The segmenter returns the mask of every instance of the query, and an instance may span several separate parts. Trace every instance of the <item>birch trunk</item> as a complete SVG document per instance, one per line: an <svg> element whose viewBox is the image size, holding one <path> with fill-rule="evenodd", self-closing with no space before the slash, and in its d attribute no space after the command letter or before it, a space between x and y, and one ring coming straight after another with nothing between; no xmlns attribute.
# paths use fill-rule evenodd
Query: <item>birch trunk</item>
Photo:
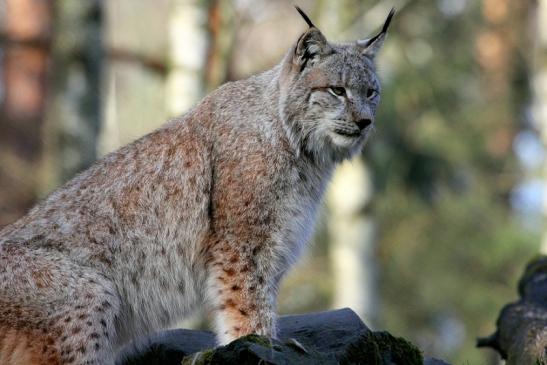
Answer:
<svg viewBox="0 0 547 365"><path fill-rule="evenodd" d="M346 162L337 169L328 195L329 219L328 229L333 273L335 278L334 303L334 308L349 307L353 310L367 323L373 322L376 318L376 296L375 281L376 273L374 260L375 252L374 240L375 232L375 223L372 215L367 208L372 198L372 190L370 174L364 162L360 157L352 161Z"/></svg>
<svg viewBox="0 0 547 365"><path fill-rule="evenodd" d="M373 190L371 181L370 172L363 158L359 156L350 162L346 162L336 170L327 196L328 212L328 231L330 252L334 282L334 293L333 304L334 308L349 307L355 311L366 323L375 323L377 316L376 310L377 306L375 302L378 297L375 288L376 277L375 260L375 224L373 216L368 208L372 198ZM355 11L364 5L352 0L336 2L322 1L318 7L322 29L334 39L343 34L344 39L354 39L365 35L348 34L348 30L353 26Z"/></svg>

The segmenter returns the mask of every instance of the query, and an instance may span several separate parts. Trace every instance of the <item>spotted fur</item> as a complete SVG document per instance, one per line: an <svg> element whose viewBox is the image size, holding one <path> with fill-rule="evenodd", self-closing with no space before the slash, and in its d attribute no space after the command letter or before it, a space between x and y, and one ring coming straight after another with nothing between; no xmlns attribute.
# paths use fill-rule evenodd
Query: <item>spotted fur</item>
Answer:
<svg viewBox="0 0 547 365"><path fill-rule="evenodd" d="M152 133L105 157L53 193L21 219L0 231L0 363L4 365L83 364L111 365L120 346L137 337L165 327L187 315L200 303L205 303L214 310L219 341L225 343L248 333L276 336L275 302L280 280L298 256L311 235L319 203L334 166L359 151L370 131L379 97L369 90L380 90L373 63L374 54L384 36L377 36L373 43L330 44L313 25L299 39L276 68L245 80L226 84L202 100L196 107ZM333 87L344 87L345 95L333 95ZM358 123L364 120L370 121L361 129Z"/></svg>

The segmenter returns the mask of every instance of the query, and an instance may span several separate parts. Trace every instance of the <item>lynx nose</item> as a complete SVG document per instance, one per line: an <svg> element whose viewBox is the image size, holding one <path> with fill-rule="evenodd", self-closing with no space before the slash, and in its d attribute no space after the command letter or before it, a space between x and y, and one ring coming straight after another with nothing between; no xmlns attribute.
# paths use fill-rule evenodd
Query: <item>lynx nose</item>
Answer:
<svg viewBox="0 0 547 365"><path fill-rule="evenodd" d="M371 124L372 124L372 120L370 119L361 119L356 122L356 124L361 131L367 127Z"/></svg>

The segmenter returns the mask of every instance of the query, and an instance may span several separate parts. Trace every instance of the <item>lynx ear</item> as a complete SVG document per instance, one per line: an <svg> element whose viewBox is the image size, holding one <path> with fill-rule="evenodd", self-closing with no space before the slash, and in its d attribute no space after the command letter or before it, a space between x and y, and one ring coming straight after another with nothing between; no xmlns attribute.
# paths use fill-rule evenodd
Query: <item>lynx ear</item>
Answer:
<svg viewBox="0 0 547 365"><path fill-rule="evenodd" d="M332 48L328 43L326 39L319 29L314 25L306 14L297 6L294 6L304 19L310 28L303 34L299 38L295 47L293 61L300 66L300 70L302 70L306 67L312 65L322 56L327 55L332 53Z"/></svg>
<svg viewBox="0 0 547 365"><path fill-rule="evenodd" d="M361 53L369 57L374 58L383 45L385 39L387 35L387 31L389 27L392 18L395 13L395 9L392 8L385 21L381 31L378 34L371 38L357 41L357 46L361 48Z"/></svg>

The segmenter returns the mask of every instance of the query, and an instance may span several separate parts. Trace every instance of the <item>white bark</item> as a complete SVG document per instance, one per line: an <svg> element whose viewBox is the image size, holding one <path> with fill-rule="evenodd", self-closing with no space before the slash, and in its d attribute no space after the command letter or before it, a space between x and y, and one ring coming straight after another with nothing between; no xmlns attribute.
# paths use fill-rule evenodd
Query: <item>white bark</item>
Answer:
<svg viewBox="0 0 547 365"><path fill-rule="evenodd" d="M208 42L207 35L207 8L203 1L197 1L173 0L169 23L169 58L171 67L167 80L167 90L166 107L170 115L177 115L192 107L204 94L204 70Z"/></svg>
<svg viewBox="0 0 547 365"><path fill-rule="evenodd" d="M361 157L356 157L350 162L346 162L336 170L332 184L327 198L329 215L328 220L328 229L332 267L334 279L334 295L333 302L334 308L349 307L355 311L367 324L374 324L377 317L376 311L378 307L376 303L378 296L375 289L376 276L374 252L375 248L375 224L373 216L367 208L372 198L373 190L370 174L365 162ZM341 3L326 1L321 1L319 8L320 13L319 19L320 27L330 38L342 41L363 37L363 34L353 34L351 28L351 10L356 4L350 1ZM350 8L344 14L343 7Z"/></svg>
<svg viewBox="0 0 547 365"><path fill-rule="evenodd" d="M335 174L327 198L330 216L328 226L332 264L333 268L335 292L334 303L334 308L350 307L367 323L373 323L376 316L375 274L374 245L375 225L374 220L366 208L372 198L372 189L370 176L365 164L361 158L340 165Z"/></svg>

